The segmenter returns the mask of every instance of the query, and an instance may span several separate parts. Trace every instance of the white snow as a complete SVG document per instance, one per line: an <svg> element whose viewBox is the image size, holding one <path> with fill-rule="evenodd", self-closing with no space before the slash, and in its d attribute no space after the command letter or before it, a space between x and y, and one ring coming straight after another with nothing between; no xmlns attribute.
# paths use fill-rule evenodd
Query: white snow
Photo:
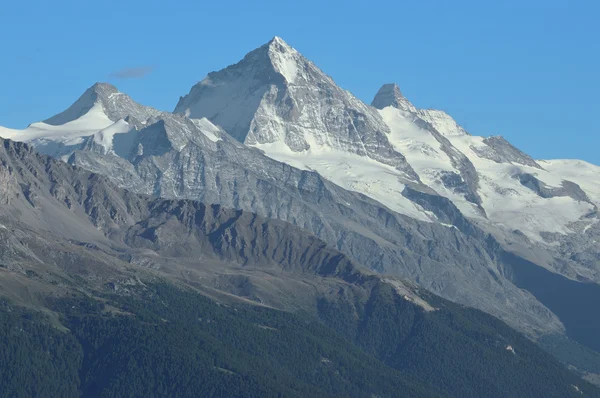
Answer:
<svg viewBox="0 0 600 398"><path fill-rule="evenodd" d="M483 137L470 136L449 116L442 111L419 111L419 117L425 112L436 129L447 137L455 148L468 157L475 167L479 175L479 192L488 220L484 219L475 206L462 196L445 187L439 179L441 172L457 172L448 155L441 149L441 145L431 133L415 124L413 114L393 107L388 107L378 111L391 129L390 142L398 152L402 153L419 176L422 182L453 201L466 216L489 221L510 231L517 229L534 241L543 242L540 232L551 232L565 234L574 233L569 224L580 219L593 210L593 205L575 200L569 197L542 198L530 189L522 185L515 175L526 173L533 175L549 187L561 188L563 180L569 180L579 184L590 197L595 197L600 206L600 167L577 161L552 161L540 162L544 170L524 165L509 163L498 163L480 156L472 148L483 148L487 146ZM376 199L389 206L390 198Z"/></svg>
<svg viewBox="0 0 600 398"><path fill-rule="evenodd" d="M294 83L298 73L298 69L295 60L290 55L280 53L276 53L272 56L274 60L274 65L277 69L285 78L289 83Z"/></svg>
<svg viewBox="0 0 600 398"><path fill-rule="evenodd" d="M200 119L191 119L192 121L200 130L207 138L213 142L217 142L221 140L218 134L221 134L220 129L211 122L206 118L202 118Z"/></svg>
<svg viewBox="0 0 600 398"><path fill-rule="evenodd" d="M442 172L449 172L460 173L453 165L449 156L442 150L441 145L431 132L420 127L414 122L415 116L408 112L390 106L378 111L392 132L388 138L394 149L403 154L420 178L422 182L432 188L440 194L449 198L453 201L462 203L462 207L467 210L467 214L473 216L477 214L472 204L461 195L447 189L441 181L440 176Z"/></svg>
<svg viewBox="0 0 600 398"><path fill-rule="evenodd" d="M571 181L579 185L588 195L595 204L600 206L600 167L581 160L560 159L556 160L537 161L544 169L560 178Z"/></svg>
<svg viewBox="0 0 600 398"><path fill-rule="evenodd" d="M311 149L300 152L293 152L284 142L279 141L272 143L251 145L262 150L271 158L303 170L312 170L317 172L323 177L348 190L361 193L376 200L397 212L424 221L435 221L435 216L427 214L422 208L406 198L402 195L405 185L401 182L406 179L404 175L393 167L378 162L370 158L322 146L311 145Z"/></svg>
<svg viewBox="0 0 600 398"><path fill-rule="evenodd" d="M520 173L527 173L533 175L548 186L555 187L560 187L563 179L571 179L554 171L544 170L529 166L509 163L498 163L488 159L480 157L472 148L486 146L482 137L465 135L449 137L451 143L469 158L476 168L479 175L479 193L488 219L494 223L504 227L508 230L518 229L531 239L543 243L540 233L545 231L564 234L573 233L568 224L578 220L593 210L593 206L585 202L579 202L569 197L542 198L530 189L522 185L514 176ZM468 214L469 208L460 202L454 202L462 211ZM542 167L546 166L545 162Z"/></svg>
<svg viewBox="0 0 600 398"><path fill-rule="evenodd" d="M440 223L440 225L450 228L458 229L455 225L444 223Z"/></svg>
<svg viewBox="0 0 600 398"><path fill-rule="evenodd" d="M15 140L14 136L18 136L21 134L22 130L12 129L0 126L0 137L7 139L10 139Z"/></svg>
<svg viewBox="0 0 600 398"><path fill-rule="evenodd" d="M431 124L437 131L446 136L459 136L468 135L468 133L449 115L444 111L432 109L421 109L417 111L417 115L422 119Z"/></svg>
<svg viewBox="0 0 600 398"><path fill-rule="evenodd" d="M584 227L583 231L581 232L584 233L584 234L596 224L600 221L599 219L595 219L595 220L590 221L590 223Z"/></svg>
<svg viewBox="0 0 600 398"><path fill-rule="evenodd" d="M471 148L487 146L483 138L457 133L446 135L453 146L468 157L474 165L479 175L479 194L488 220L477 210L476 206L457 193L445 187L440 179L441 172L457 172L448 155L442 150L441 145L431 132L420 127L414 121L414 115L391 106L378 111L391 130L388 138L394 149L403 154L424 183L440 194L452 200L466 216L480 219L502 227L509 231L519 230L534 241L544 242L541 232L566 234L575 232L568 225L594 210L591 204L564 197L542 198L529 188L522 185L515 175L526 173L533 175L549 187L560 187L563 179L577 180L529 166L509 163L498 163L480 156ZM310 147L307 151L293 152L284 141L286 125L271 108L265 107L261 112L269 119L272 143L255 142L250 145L262 150L271 158L305 170L314 170L329 180L346 189L361 193L374 199L395 211L423 221L433 221L437 218L401 195L408 178L393 167L383 164L365 156L360 156L338 149L327 141L331 138L323 135L318 142L309 132L303 135ZM596 169L590 165L581 179L590 180ZM600 198L600 183L594 186Z"/></svg>
<svg viewBox="0 0 600 398"><path fill-rule="evenodd" d="M392 130L389 139L394 148L406 157L413 168L420 174L417 169L421 170L425 172L432 169L453 170L452 162L445 152L441 151L440 144L430 132L419 127L413 122L414 118L411 114L393 107L388 107L379 111L384 120Z"/></svg>
<svg viewBox="0 0 600 398"><path fill-rule="evenodd" d="M219 95L190 105L184 100L177 108L188 115L205 114L249 146L263 150L267 156L303 170L312 170L341 187L370 197L397 212L424 221L436 221L437 217L401 195L406 183L415 181L394 167L353 152L367 152L363 141L351 134L352 129L338 133L340 128L345 128L343 108L358 109L373 126L390 128L388 139L393 149L404 155L423 183L454 202L465 215L503 227L508 231L519 230L532 240L542 242L541 232L553 232L563 234L575 233L571 224L594 210L594 205L567 197L542 198L529 188L522 185L515 176L524 173L531 174L550 187L560 187L564 179L578 184L595 204L600 206L600 167L577 160L552 160L539 162L543 169L508 162L499 163L481 156L487 145L482 137L471 136L446 112L434 110L417 110L410 112L390 107L379 110L380 119L353 96L341 94L338 103L318 102L318 97L311 102L301 103L304 97L290 97L302 111L292 119L281 116L274 100L280 94L275 84L263 90L256 90L261 63L250 65L248 74L233 78L228 84L206 77L189 95L192 100L202 86L219 87ZM19 141L31 142L57 157L66 156L71 147L82 143L85 137L90 137L107 152L128 153L127 148L114 148L115 141L119 147L128 143L123 139L115 140L115 135L127 133L131 128L125 120L111 121L105 112L99 101L84 115L59 127L40 122L21 130L0 127L0 136ZM415 122L417 117L428 122L473 163L479 178L478 194L481 198L485 216L461 194L445 187L441 180L442 173L458 171L434 134ZM305 63L299 53L280 39L275 37L269 48L269 56L275 68L289 83L289 94L306 86L307 78L313 75L335 88L333 81L313 66ZM220 142L225 132L206 118L191 119L205 137L213 142ZM590 219L589 224L579 223L578 230L586 232L597 219ZM110 100L122 97L121 93L109 95ZM173 142L175 147L182 148L185 142ZM224 112L234 108L237 112Z"/></svg>
<svg viewBox="0 0 600 398"><path fill-rule="evenodd" d="M113 148L113 138L115 134L121 134L129 132L132 128L130 126L125 120L121 119L116 122L108 127L95 133L93 139L95 143L100 145L104 147L105 153L110 152Z"/></svg>
<svg viewBox="0 0 600 398"><path fill-rule="evenodd" d="M56 142L68 145L73 145L81 142L80 138L92 135L110 126L114 123L105 114L101 105L97 103L84 115L77 119L59 126L50 125L42 122L33 123L23 130L17 130L0 127L0 136L17 141L28 142L42 139Z"/></svg>
<svg viewBox="0 0 600 398"><path fill-rule="evenodd" d="M288 83L294 83L298 74L297 58L298 56L298 52L288 45L280 37L275 37L269 50L269 54L275 68L284 76Z"/></svg>
<svg viewBox="0 0 600 398"><path fill-rule="evenodd" d="M85 138L92 137L93 141L104 148L104 152L119 151L119 148L113 148L114 134L123 134L131 131L131 126L123 119L114 122L107 117L101 103L98 102L85 114L76 119L61 125L52 125L41 122L34 123L22 130L15 130L0 128L0 136L14 140L31 143L40 151L65 160L76 147L83 143Z"/></svg>
<svg viewBox="0 0 600 398"><path fill-rule="evenodd" d="M574 226L573 222L583 220L595 208L591 204L568 197L541 198L536 192L522 185L516 175L527 173L533 175L548 187L561 188L564 180L572 181L580 186L595 205L600 206L600 167L585 162L574 160L555 160L538 162L545 170L537 168L509 162L499 163L481 156L477 153L493 152L484 141L483 137L470 136L450 115L443 111L430 109L401 110L390 106L379 111L381 115L392 131L389 138L395 149L405 156L422 181L441 195L450 199L466 216L479 219L486 223L498 225L509 231L519 230L532 240L545 243L541 236L541 232L551 232L563 234L578 233L581 222ZM452 164L450 157L440 150L441 146L429 131L420 128L413 121L415 116L427 122L448 139L452 145L473 163L479 178L479 186L477 192L482 200L482 206L486 213L484 216L474 204L466 200L464 196L446 188L440 180L442 172L458 172ZM582 229L585 233L597 221L590 219Z"/></svg>

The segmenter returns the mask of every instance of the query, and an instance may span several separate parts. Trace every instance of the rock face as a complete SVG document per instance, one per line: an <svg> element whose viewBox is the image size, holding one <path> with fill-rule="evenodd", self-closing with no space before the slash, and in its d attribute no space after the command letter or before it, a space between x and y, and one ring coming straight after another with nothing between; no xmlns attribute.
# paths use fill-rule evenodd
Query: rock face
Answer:
<svg viewBox="0 0 600 398"><path fill-rule="evenodd" d="M135 250L158 253L166 257L204 257L236 264L267 269L283 269L289 272L341 277L350 280L358 271L352 261L346 256L328 246L313 235L280 220L270 220L255 214L189 200L170 200L134 194L119 188L106 178L38 154L27 144L0 139L0 160L4 174L10 177L3 180L2 193L13 200L0 208L3 230L10 228L30 229L32 233L49 234L57 239L91 243L107 251L116 250L125 253ZM30 253L30 261L44 261L52 256ZM13 248L3 244L4 254L8 254Z"/></svg>
<svg viewBox="0 0 600 398"><path fill-rule="evenodd" d="M27 144L0 139L0 188L12 201L0 205L0 292L4 302L2 312L14 314L22 304L50 314L58 313L66 334L84 324L93 330L106 329L106 321L141 317L149 334L155 333L159 321L186 330L192 341L222 336L222 330L242 326L264 328L266 333L282 333L306 323L314 331L318 318L330 327L319 332L295 334L318 348L307 367L321 363L329 367L360 362L319 350L324 338L355 342L349 352L362 352L365 363L377 360L396 371L389 378L395 380L391 391L398 391L398 378L410 374L410 387L418 381L434 385L434 397L441 390L459 396L472 394L517 395L522 391L546 389L567 396L576 382L586 394L594 394L596 390L520 334L485 313L451 303L398 278L362 271L350 258L299 227L248 212L187 200L172 200L131 193L116 186L109 179L37 153ZM192 326L199 321L218 324L212 335ZM112 386L112 378L100 370L86 375ZM202 369L213 366L214 358L205 359L185 361ZM509 344L524 361L507 360L505 347ZM298 318L259 307L303 311ZM207 300L196 298L192 291L199 291L216 300L206 307ZM122 341L123 330L97 341ZM132 325L131 341L147 332ZM81 347L67 339L65 344L78 349L74 358L81 358ZM128 345L109 349L129 356ZM468 374L469 385L454 382L463 374ZM445 375L442 381L430 382L431 373ZM173 358L180 359L182 345L173 350ZM190 310L169 318L182 305ZM500 373L492 389L487 381ZM22 324L13 323L11 327L23 333ZM340 353L347 353L347 344L341 344ZM407 370L406 361L419 361ZM32 343L42 353L44 344ZM446 221L461 215L448 213ZM294 345L294 338L280 341ZM74 393L80 383L75 375ZM89 341L79 334L81 345ZM99 298L110 293L110 301ZM106 344L98 344L105 355ZM468 230L469 226L458 223L461 229ZM10 340L19 348L23 342ZM96 383L88 389L97 393ZM500 371L509 367L512 375ZM312 377L306 383L319 384ZM141 347L142 357L149 351ZM233 339L237 351L239 339ZM49 315L43 322L53 322ZM377 365L376 372L386 369ZM250 348L257 335L252 335ZM281 362L286 362L284 349Z"/></svg>
<svg viewBox="0 0 600 398"><path fill-rule="evenodd" d="M394 83L390 84L385 84L380 88L371 104L374 107L378 109L383 109L390 106L409 112L417 113L417 108L404 97L398 85Z"/></svg>
<svg viewBox="0 0 600 398"><path fill-rule="evenodd" d="M188 95L180 99L174 112L184 114L191 118L207 118L221 127L239 141L249 145L269 145L293 152L313 150L331 150L347 152L372 159L396 168L412 181L418 181L418 177L404 159L403 155L394 150L386 138L390 130L377 112L337 86L333 80L281 39L276 37L267 44L249 53L242 61L221 71L211 73L202 81L193 87Z"/></svg>
<svg viewBox="0 0 600 398"><path fill-rule="evenodd" d="M526 260L574 279L599 281L597 256L588 254L594 239L580 240L573 231L597 232L595 209L600 194L588 177L566 176L563 168L535 161L500 138L472 137L443 111L417 109L401 93L397 85L386 85L379 91L371 108L337 86L329 77L278 37L247 55L242 61L221 71L211 73L178 102L175 113L162 112L136 103L110 85L95 84L68 110L22 132L11 132L12 138L33 143L36 149L109 178L114 184L134 192L171 199L192 199L245 211L294 224L371 270L405 277L444 297L488 312L533 335L564 332L564 322L545 306L545 301L519 286L514 265ZM146 226L133 235L123 235L97 209L94 216L99 226L105 223L119 237L151 251L175 246L185 236L159 224ZM26 183L19 192L34 206L40 195ZM252 250L234 244L236 250L248 250L243 260L252 258ZM10 182L10 176L0 174L0 183ZM173 212L201 212L173 207ZM192 216L185 223L200 222ZM190 240L190 249L200 243ZM157 246L158 240L170 243ZM61 195L66 186L55 191Z"/></svg>

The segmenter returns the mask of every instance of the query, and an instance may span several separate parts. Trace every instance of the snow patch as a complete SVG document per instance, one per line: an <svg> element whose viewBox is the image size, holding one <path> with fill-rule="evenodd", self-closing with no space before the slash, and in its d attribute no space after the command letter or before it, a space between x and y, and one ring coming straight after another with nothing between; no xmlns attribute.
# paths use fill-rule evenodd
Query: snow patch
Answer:
<svg viewBox="0 0 600 398"><path fill-rule="evenodd" d="M14 136L17 136L21 134L22 130L14 129L12 129L0 126L0 137L7 139L10 139L15 140Z"/></svg>
<svg viewBox="0 0 600 398"><path fill-rule="evenodd" d="M129 132L131 130L130 126L125 120L121 119L116 122L110 126L94 134L93 138L94 142L104 148L105 153L108 153L113 150L113 138L115 134L121 134Z"/></svg>
<svg viewBox="0 0 600 398"><path fill-rule="evenodd" d="M405 185L402 181L406 181L406 176L395 168L378 162L368 157L354 154L340 150L312 145L310 149L300 152L293 152L282 140L271 143L251 145L261 150L270 158L285 163L302 170L316 171L322 176L345 189L361 193L382 203L392 210L409 216L422 221L431 222L437 220L433 213L429 215L420 207L402 195Z"/></svg>
<svg viewBox="0 0 600 398"><path fill-rule="evenodd" d="M107 117L101 104L97 102L88 112L77 119L64 124L56 126L40 122L34 123L22 130L17 130L4 128L0 128L0 135L4 138L8 138L16 141L27 142L31 142L35 140L45 140L52 141L66 145L73 145L74 143L81 142L80 138L90 136L112 125L114 122Z"/></svg>
<svg viewBox="0 0 600 398"><path fill-rule="evenodd" d="M299 70L298 64L300 56L298 52L287 44L280 37L275 37L269 45L269 56L276 70L281 73L288 83L295 83Z"/></svg>
<svg viewBox="0 0 600 398"><path fill-rule="evenodd" d="M274 65L280 73L284 76L288 83L294 83L298 73L298 69L295 60L291 57L284 54L277 53L273 57L274 61Z"/></svg>
<svg viewBox="0 0 600 398"><path fill-rule="evenodd" d="M463 136L468 134L450 115L443 111L432 109L421 109L416 112L418 116L425 121L431 124L437 131L446 136Z"/></svg>
<svg viewBox="0 0 600 398"><path fill-rule="evenodd" d="M600 179L597 177L600 176L600 167L590 163L579 160L561 159L559 160L547 160L538 162L545 170L561 179L572 181L580 186L588 195L593 202L600 207Z"/></svg>
<svg viewBox="0 0 600 398"><path fill-rule="evenodd" d="M571 229L570 224L580 219L594 210L594 206L586 202L581 202L567 196L543 198L529 188L522 185L516 175L521 174L531 174L548 186L560 188L563 180L570 180L579 184L588 193L600 199L600 185L591 177L594 173L592 166L580 178L570 178L574 171L559 170L562 165L545 162L540 163L544 170L530 166L505 162L500 163L480 156L477 149L487 147L483 137L464 135L448 137L453 146L466 155L475 167L479 176L479 185L478 192L489 221L509 231L517 229L521 231L530 239L539 243L547 244L541 236L542 232L569 234L576 232ZM481 217L470 212L471 206L450 196L446 192L439 190L439 193L450 198L462 212L471 217Z"/></svg>
<svg viewBox="0 0 600 398"><path fill-rule="evenodd" d="M522 184L516 176L524 174L532 175L548 187L561 188L564 180L573 181L584 190L596 206L600 206L600 168L585 162L564 160L543 161L539 162L543 169L507 161L503 162L490 159L484 155L494 151L482 137L471 136L445 112L434 110L419 110L412 112L389 106L378 111L391 130L389 140L395 150L403 154L423 182L441 195L449 198L466 216L489 222L511 231L517 229L521 231L530 239L546 245L550 244L542 238L543 232L566 234L577 233L571 224L594 211L592 204L565 196L545 198ZM444 173L460 173L433 133L416 123L416 116L426 121L447 138L455 151L465 155L475 167L479 179L477 192L482 200L481 206L485 209L485 216L461 194L446 187L441 179ZM389 198L380 201L389 206ZM584 232L591 228L591 223Z"/></svg>
<svg viewBox="0 0 600 398"><path fill-rule="evenodd" d="M213 142L217 142L222 140L219 135L221 134L221 130L206 118L202 118L200 119L191 119L195 126L199 128L202 133L210 140Z"/></svg>
<svg viewBox="0 0 600 398"><path fill-rule="evenodd" d="M591 228L600 221L599 219L596 219L594 220L584 227L583 232L584 234Z"/></svg>
<svg viewBox="0 0 600 398"><path fill-rule="evenodd" d="M390 106L378 111L390 129L389 140L395 150L403 154L408 162L419 176L421 181L441 195L447 197L460 207L464 214L470 217L480 217L478 209L461 194L446 187L440 177L446 173L460 174L459 170L455 167L452 160L443 149L441 144L431 131L423 128L415 123L415 117L412 113Z"/></svg>
<svg viewBox="0 0 600 398"><path fill-rule="evenodd" d="M451 228L458 229L455 225L445 223L441 223L439 224L445 227Z"/></svg>

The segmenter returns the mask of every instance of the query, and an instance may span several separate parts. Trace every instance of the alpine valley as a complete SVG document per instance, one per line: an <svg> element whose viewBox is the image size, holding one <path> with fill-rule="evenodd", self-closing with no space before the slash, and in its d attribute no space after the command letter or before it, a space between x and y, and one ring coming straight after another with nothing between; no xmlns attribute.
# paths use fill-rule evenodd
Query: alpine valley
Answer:
<svg viewBox="0 0 600 398"><path fill-rule="evenodd" d="M578 160L535 160L501 137L473 137L444 111L416 108L393 83L381 86L370 105L358 100L278 36L234 64L204 77L168 112L141 105L109 83L94 83L65 111L21 130L0 127L0 326L7 338L0 341L0 367L28 360L35 371L0 376L0 396L193 396L198 390L212 396L369 396L543 397L600 396L600 323L600 178L600 167Z"/></svg>

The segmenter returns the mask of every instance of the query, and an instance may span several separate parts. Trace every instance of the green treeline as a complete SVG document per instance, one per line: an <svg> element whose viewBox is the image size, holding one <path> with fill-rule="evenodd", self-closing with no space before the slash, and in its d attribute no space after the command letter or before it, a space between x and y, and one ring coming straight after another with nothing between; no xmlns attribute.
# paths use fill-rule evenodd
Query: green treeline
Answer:
<svg viewBox="0 0 600 398"><path fill-rule="evenodd" d="M432 295L426 298L437 310L430 312L422 311L415 305L396 294L390 285L380 283L366 303L351 304L346 301L321 300L319 304L320 317L324 322L366 351L392 367L458 397L558 397L581 396L574 386L584 390L586 396L600 396L598 390L567 369L548 353L504 323L483 312L452 303Z"/></svg>
<svg viewBox="0 0 600 398"><path fill-rule="evenodd" d="M182 291L166 285L158 285L142 299L115 297L105 305L94 300L78 299L54 301L52 308L64 314L63 322L71 332L58 332L40 317L32 318L29 312L14 310L9 314L2 312L2 327L17 331L27 325L26 340L2 339L2 368L12 368L0 376L0 396L23 397L75 397L333 397L364 397L381 396L434 397L442 395L370 356L314 318L252 306L230 306L220 305L195 293ZM18 345L18 352L5 359L6 348ZM120 307L122 314L113 314L105 308ZM43 355L49 345L55 345L50 356Z"/></svg>
<svg viewBox="0 0 600 398"><path fill-rule="evenodd" d="M255 306L219 304L194 292L181 290L165 283L142 289L132 297L112 296L100 300L87 298L55 299L47 305L61 316L61 322L69 331L61 331L51 325L47 317L0 302L0 396L13 397L387 397L483 396L496 397L520 396L559 397L580 396L572 385L578 385L588 397L598 393L539 348L499 321L485 314L431 297L431 301L439 310L428 313L397 295L383 283L376 288L367 302L350 304L342 300L321 300L319 307L320 320L308 314L294 314ZM515 354L506 350L507 344L515 348Z"/></svg>

